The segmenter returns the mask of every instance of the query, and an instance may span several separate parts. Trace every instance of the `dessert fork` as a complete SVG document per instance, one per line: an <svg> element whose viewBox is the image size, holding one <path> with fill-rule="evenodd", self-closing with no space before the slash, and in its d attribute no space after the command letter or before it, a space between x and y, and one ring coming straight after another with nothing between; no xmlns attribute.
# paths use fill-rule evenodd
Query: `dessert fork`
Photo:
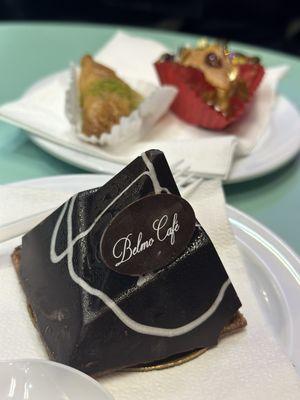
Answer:
<svg viewBox="0 0 300 400"><path fill-rule="evenodd" d="M206 174L199 173L192 171L190 166L182 159L177 162L171 166L171 170L173 174L174 178L182 196L183 197L188 199L189 195L194 191L206 180L215 178L222 179L223 177L222 175L214 173Z"/></svg>

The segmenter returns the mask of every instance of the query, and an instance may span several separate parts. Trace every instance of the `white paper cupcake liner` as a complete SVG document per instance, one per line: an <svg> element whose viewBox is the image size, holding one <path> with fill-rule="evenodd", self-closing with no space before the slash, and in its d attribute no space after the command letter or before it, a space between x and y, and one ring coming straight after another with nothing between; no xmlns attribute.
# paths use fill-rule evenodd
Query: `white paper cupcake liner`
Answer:
<svg viewBox="0 0 300 400"><path fill-rule="evenodd" d="M119 124L114 125L110 132L102 133L100 137L94 136L88 136L83 133L81 129L82 124L78 88L77 84L79 71L73 63L70 67L70 79L69 86L66 92L65 101L65 112L75 134L83 141L102 146L113 146L122 142L137 141L152 128L155 124L169 109L177 93L177 89L172 86L165 86L159 87L146 82L136 81L126 81L130 86L141 94L144 98L139 107L128 116L121 118Z"/></svg>

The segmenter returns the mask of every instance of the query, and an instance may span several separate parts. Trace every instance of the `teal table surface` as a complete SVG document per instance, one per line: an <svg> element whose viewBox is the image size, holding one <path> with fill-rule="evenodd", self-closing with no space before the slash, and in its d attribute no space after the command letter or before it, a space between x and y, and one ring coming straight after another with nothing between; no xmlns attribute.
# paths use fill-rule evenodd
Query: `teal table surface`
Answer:
<svg viewBox="0 0 300 400"><path fill-rule="evenodd" d="M2 23L0 27L0 104L19 97L32 83L46 75L65 68L71 60L77 60L85 53L92 53L99 49L119 28L141 36L156 39L173 49L188 42L192 43L197 38L190 35L134 28L100 25L42 23ZM259 179L244 183L226 186L225 190L228 203L251 215L279 235L300 254L300 156L287 165L273 173ZM0 127L0 184L34 178L64 174L79 174L85 172L58 160L44 152L32 143L21 130L1 122ZM235 44L234 47L260 56L266 66L285 64L290 65L290 72L280 85L279 91L300 107L300 59L298 58L264 49L239 44Z"/></svg>

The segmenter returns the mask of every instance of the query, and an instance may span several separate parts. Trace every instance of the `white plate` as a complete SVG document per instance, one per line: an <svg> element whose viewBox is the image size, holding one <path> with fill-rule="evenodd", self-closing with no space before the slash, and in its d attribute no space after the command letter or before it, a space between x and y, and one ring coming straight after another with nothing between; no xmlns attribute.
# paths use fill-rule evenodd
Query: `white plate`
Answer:
<svg viewBox="0 0 300 400"><path fill-rule="evenodd" d="M296 107L286 98L280 96L273 111L268 129L250 155L235 161L229 177L226 183L234 183L249 180L269 173L282 166L295 157L300 150L300 115ZM120 164L84 154L72 150L33 136L29 136L31 140L44 150L59 159L78 167L91 172L113 174L117 173L125 166ZM62 72L50 76L34 84L26 93L29 93L41 87L58 76L64 77L67 72Z"/></svg>
<svg viewBox="0 0 300 400"><path fill-rule="evenodd" d="M69 400L113 400L113 397L95 380L83 373L71 367L50 361L42 360L16 360L12 361L4 361L0 362L0 400Z"/></svg>
<svg viewBox="0 0 300 400"><path fill-rule="evenodd" d="M299 311L300 291L300 261L298 256L279 238L266 228L250 217L234 208L227 206L230 222L244 258L249 277L252 283L253 290L262 310L276 337L300 374L300 315ZM70 192L75 192L103 185L110 178L104 175L85 174L81 175L71 175L25 181L27 187L40 187L57 191ZM16 242L8 242L0 245L0 266L6 262ZM24 181L12 186L24 186Z"/></svg>

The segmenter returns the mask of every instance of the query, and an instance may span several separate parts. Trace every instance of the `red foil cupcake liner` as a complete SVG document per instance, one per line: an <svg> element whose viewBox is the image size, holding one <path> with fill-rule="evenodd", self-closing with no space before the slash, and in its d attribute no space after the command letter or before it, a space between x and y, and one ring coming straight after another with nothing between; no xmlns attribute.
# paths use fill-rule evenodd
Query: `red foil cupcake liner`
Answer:
<svg viewBox="0 0 300 400"><path fill-rule="evenodd" d="M220 112L216 111L213 106L208 105L202 98L202 94L215 89L206 81L202 72L196 68L183 66L177 63L166 61L155 63L156 69L160 80L162 84L173 85L178 89L178 94L172 104L171 108L174 113L183 120L191 124L209 129L218 130L222 130L233 122L239 119L245 110L246 104L250 101L264 74L264 68L259 64L245 64L239 66L239 78L244 81L247 87L249 96L247 102L238 97L231 98L231 107L232 111L230 116L225 116Z"/></svg>

